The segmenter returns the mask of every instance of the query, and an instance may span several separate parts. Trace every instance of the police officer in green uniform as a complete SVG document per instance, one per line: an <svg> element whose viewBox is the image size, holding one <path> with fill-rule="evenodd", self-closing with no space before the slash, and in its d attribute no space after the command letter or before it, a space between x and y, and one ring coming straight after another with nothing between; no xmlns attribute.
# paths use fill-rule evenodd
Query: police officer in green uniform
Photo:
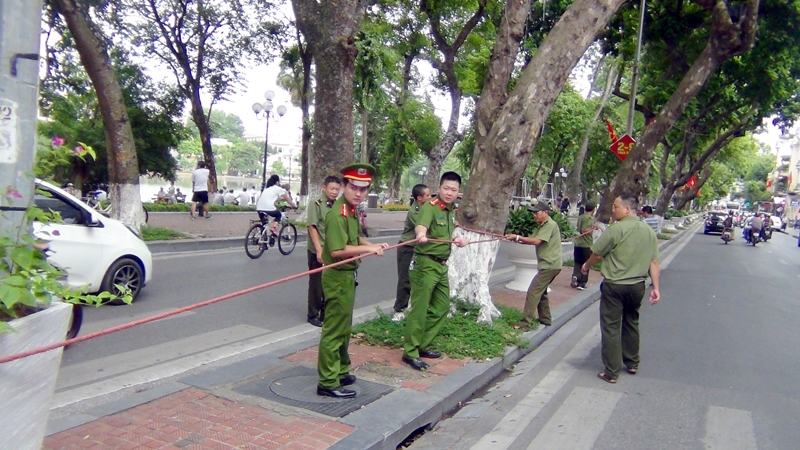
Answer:
<svg viewBox="0 0 800 450"><path fill-rule="evenodd" d="M394 306L394 314L391 320L398 322L405 318L403 311L408 307L410 295L410 291L409 268L414 252L415 243L410 243L397 248L397 268L398 278L396 296L396 300ZM415 229L419 212L421 206L430 201L431 197L430 189L425 184L417 184L412 189L412 203L407 214L404 225L404 230L400 237L400 243L415 239Z"/></svg>
<svg viewBox="0 0 800 450"><path fill-rule="evenodd" d="M572 280L570 286L575 289L584 290L588 281L588 274L584 275L581 271L581 266L587 261L591 254L591 247L593 243L592 231L596 229L593 214L595 206L592 202L585 205L585 212L578 217L577 226L578 232L582 235L574 240L574 246L573 259L574 263Z"/></svg>
<svg viewBox="0 0 800 450"><path fill-rule="evenodd" d="M325 220L327 213L338 197L341 183L337 176L327 176L324 181L322 191L319 197L309 204L307 211L307 228L308 236L307 257L308 269L313 270L323 266L323 245L325 237ZM323 310L324 298L321 281L323 273L317 273L309 276L308 291L308 323L321 328L324 318Z"/></svg>
<svg viewBox="0 0 800 450"><path fill-rule="evenodd" d="M518 235L506 235L507 239L523 244L536 246L537 264L537 272L528 288L527 292L523 318L515 327L526 331L530 330L534 322L538 322L546 326L552 325L552 320L547 293L547 287L560 272L563 268L561 242L561 233L557 224L549 215L550 207L543 202L539 202L529 208L539 226L532 237L525 237Z"/></svg>
<svg viewBox="0 0 800 450"><path fill-rule="evenodd" d="M639 368L639 309L646 290L645 281L649 272L652 282L652 288L649 299L651 305L655 305L660 299L658 253L656 235L652 228L637 218L638 200L635 196L624 194L614 199L612 215L616 222L607 228L592 246L592 255L582 267L582 273L587 274L591 266L599 261L603 261L601 270L604 280L601 286L600 319L602 342L602 361L606 369L597 376L608 383L616 383L623 363L631 374L637 373Z"/></svg>
<svg viewBox="0 0 800 450"><path fill-rule="evenodd" d="M409 275L411 288L410 303L411 310L407 313L406 322L403 361L416 370L425 370L430 366L419 358L438 358L442 355L429 347L438 334L443 324L450 305L450 296L447 261L450 255L450 243L432 242L428 239L452 241L460 247L467 245L467 241L461 238L452 239L455 223L455 213L453 203L457 198L460 188L461 178L456 172L446 172L441 177L437 198L421 206L415 228L415 236L418 240L412 260Z"/></svg>
<svg viewBox="0 0 800 450"><path fill-rule="evenodd" d="M317 395L339 398L354 398L357 392L342 387L355 383L356 377L350 374L350 359L348 353L348 347L351 331L355 295L356 273L360 261L354 261L323 271L322 276L322 286L325 299L324 310L324 319L319 347ZM328 265L366 253L375 253L380 256L388 244L372 244L359 235L360 226L356 207L366 198L375 169L369 164L353 164L343 168L341 172L343 176L343 196L334 202L325 219L325 235L322 254L324 264Z"/></svg>

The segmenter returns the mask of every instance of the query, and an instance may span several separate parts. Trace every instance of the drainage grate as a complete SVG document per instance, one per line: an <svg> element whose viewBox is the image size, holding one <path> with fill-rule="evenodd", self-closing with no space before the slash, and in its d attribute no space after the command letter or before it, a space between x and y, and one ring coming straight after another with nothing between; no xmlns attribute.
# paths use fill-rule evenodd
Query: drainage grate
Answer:
<svg viewBox="0 0 800 450"><path fill-rule="evenodd" d="M394 389L388 386L360 379L353 385L346 387L357 392L357 396L353 399L337 399L316 395L316 389L318 378L316 369L303 366L295 366L266 378L243 384L233 388L234 392L257 397L335 417L342 417L392 392Z"/></svg>

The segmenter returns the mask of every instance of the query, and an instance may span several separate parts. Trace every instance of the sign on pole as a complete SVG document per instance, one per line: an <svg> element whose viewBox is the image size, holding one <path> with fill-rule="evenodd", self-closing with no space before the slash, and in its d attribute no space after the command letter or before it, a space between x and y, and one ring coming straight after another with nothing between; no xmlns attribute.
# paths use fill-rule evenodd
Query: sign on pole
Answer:
<svg viewBox="0 0 800 450"><path fill-rule="evenodd" d="M616 155L623 161L627 158L628 155L632 150L636 142L630 135L626 134L620 138L614 141L609 148Z"/></svg>

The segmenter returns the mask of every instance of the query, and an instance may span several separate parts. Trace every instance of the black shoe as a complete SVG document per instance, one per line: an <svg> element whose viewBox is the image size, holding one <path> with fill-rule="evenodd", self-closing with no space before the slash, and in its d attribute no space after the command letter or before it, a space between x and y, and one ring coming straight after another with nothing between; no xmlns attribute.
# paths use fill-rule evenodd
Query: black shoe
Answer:
<svg viewBox="0 0 800 450"><path fill-rule="evenodd" d="M317 389L317 395L322 396L326 396L341 399L347 399L356 397L356 392L351 390L345 389L340 386L336 388L326 388L318 386Z"/></svg>
<svg viewBox="0 0 800 450"><path fill-rule="evenodd" d="M403 362L409 365L413 368L420 371L427 370L429 367L429 365L423 361L419 359L413 359L403 356L402 359Z"/></svg>
<svg viewBox="0 0 800 450"><path fill-rule="evenodd" d="M316 318L310 318L312 319L308 319L308 323L314 325L312 326L321 327L323 326L323 322L320 320Z"/></svg>
<svg viewBox="0 0 800 450"><path fill-rule="evenodd" d="M419 353L420 357L435 359L437 359L441 357L441 353L437 351L433 350L419 350Z"/></svg>
<svg viewBox="0 0 800 450"><path fill-rule="evenodd" d="M351 385L355 383L357 379L355 375L349 374L348 375L342 378L340 378L340 384L343 386L347 386Z"/></svg>

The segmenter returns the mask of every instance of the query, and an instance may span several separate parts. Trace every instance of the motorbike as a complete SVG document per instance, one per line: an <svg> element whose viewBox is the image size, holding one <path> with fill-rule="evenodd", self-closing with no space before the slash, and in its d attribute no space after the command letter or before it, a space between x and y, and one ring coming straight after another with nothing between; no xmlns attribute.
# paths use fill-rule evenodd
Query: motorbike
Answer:
<svg viewBox="0 0 800 450"><path fill-rule="evenodd" d="M727 227L723 229L723 230L721 238L727 246L727 243L733 240L733 229L731 228L727 228Z"/></svg>

